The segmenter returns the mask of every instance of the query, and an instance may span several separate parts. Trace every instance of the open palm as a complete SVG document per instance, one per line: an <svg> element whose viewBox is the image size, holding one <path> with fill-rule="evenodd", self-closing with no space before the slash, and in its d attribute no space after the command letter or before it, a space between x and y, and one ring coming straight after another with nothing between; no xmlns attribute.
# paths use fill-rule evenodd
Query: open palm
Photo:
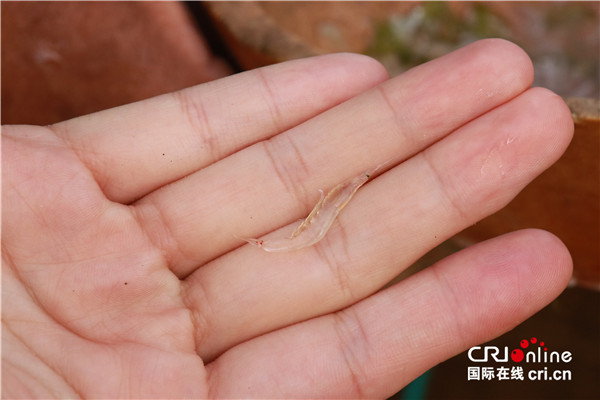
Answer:
<svg viewBox="0 0 600 400"><path fill-rule="evenodd" d="M517 232L468 248L383 291L378 290L432 247L505 205L529 182L562 155L572 135L570 112L559 97L543 89L529 89L533 72L528 58L514 44L486 39L389 80L378 63L359 55L332 55L279 64L138 103L67 121L50 127L8 126L2 130L2 255L3 397L191 397L383 397L394 393L425 370L463 350L507 331L555 298L569 280L571 263L567 250L552 234L533 230ZM261 236L281 228L283 233L314 206L320 192L391 159L389 170L365 185L341 214L326 237L316 245L293 252L271 254L246 244L238 238Z"/></svg>

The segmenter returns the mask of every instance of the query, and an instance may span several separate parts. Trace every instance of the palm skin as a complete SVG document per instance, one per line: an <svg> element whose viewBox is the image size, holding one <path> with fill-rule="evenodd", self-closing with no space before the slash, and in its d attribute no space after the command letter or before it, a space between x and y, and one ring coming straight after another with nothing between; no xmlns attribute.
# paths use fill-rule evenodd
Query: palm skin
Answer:
<svg viewBox="0 0 600 400"><path fill-rule="evenodd" d="M530 89L531 65L520 49L504 41L490 40L477 43L388 81L379 64L360 56L336 55L281 64L170 95L46 127L17 126L3 127L2 248L3 396L20 398L73 397L117 398L298 397L388 397L432 365L510 329L556 297L569 280L571 264L567 250L553 235L539 231L517 232L473 246L382 292L376 291L434 245L505 205L519 190L560 156L571 138L572 124L568 110L558 97L542 89ZM236 239L265 234L304 216L319 197L318 188L327 188L391 158L393 167L360 190L322 243L296 252L269 255Z"/></svg>
<svg viewBox="0 0 600 400"><path fill-rule="evenodd" d="M181 298L179 280L168 269L163 256L149 241L140 227L130 207L108 201L85 166L46 129L27 127L5 132L5 161L19 177L19 185L4 187L4 209L12 212L4 218L5 241L14 235L26 240L4 248L3 321L15 321L5 325L4 341L26 344L13 358L4 360L5 380L22 384L16 393L24 393L33 398L52 394L58 397L96 396L106 398L134 396L146 397L158 393L179 397L205 397L206 393L204 365L194 351L193 327L190 314ZM57 366L17 365L38 353L40 358L56 360ZM55 372L63 367L77 374L70 379ZM33 339L33 344L23 343L22 335ZM36 136L34 144L27 140L28 135ZM188 378L174 382L174 376Z"/></svg>

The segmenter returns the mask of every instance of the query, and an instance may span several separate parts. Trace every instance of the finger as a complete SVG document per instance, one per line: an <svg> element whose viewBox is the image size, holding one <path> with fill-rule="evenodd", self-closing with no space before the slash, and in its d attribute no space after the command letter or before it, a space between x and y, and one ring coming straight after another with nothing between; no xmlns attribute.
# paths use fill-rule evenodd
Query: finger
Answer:
<svg viewBox="0 0 600 400"><path fill-rule="evenodd" d="M240 245L236 237L254 237L270 231L306 215L319 196L318 190L329 188L388 159L399 161L407 158L479 115L509 100L527 88L532 81L531 62L519 48L505 41L489 40L479 42L415 69L267 141L256 144L143 199L136 206L141 220L155 242L162 245L172 268L178 275L184 276L200 265Z"/></svg>
<svg viewBox="0 0 600 400"><path fill-rule="evenodd" d="M322 241L316 245L299 251L271 254L247 245L198 269L185 282L186 295L200 322L197 340L198 350L205 358L210 359L236 344L272 330L345 307L371 294L436 245L468 226L503 207L529 182L555 161L568 145L573 129L569 110L559 97L545 89L533 89L471 122L429 148L369 183L362 188L339 216L337 222ZM243 308L239 304L252 305Z"/></svg>
<svg viewBox="0 0 600 400"><path fill-rule="evenodd" d="M543 231L521 231L482 243L460 252L392 287L340 312L301 323L260 337L235 347L207 367L214 397L223 398L251 397L310 398L386 398L436 364L474 345L491 339L511 329L546 305L564 289L571 275L571 260L567 250L557 238Z"/></svg>
<svg viewBox="0 0 600 400"><path fill-rule="evenodd" d="M127 203L157 188L191 173L260 140L268 138L301 122L373 86L387 77L384 69L374 60L361 55L337 54L284 63L251 71L129 105L108 110L56 124L52 128L73 147L91 171L109 199Z"/></svg>

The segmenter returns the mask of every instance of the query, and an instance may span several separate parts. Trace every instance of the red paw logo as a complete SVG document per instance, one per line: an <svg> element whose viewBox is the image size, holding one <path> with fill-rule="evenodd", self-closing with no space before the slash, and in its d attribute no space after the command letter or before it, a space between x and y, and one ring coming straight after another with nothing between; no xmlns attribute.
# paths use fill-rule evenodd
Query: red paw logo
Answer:
<svg viewBox="0 0 600 400"><path fill-rule="evenodd" d="M511 359L515 362L520 362L525 358L524 351L518 348L511 351ZM520 341L520 348L524 349L528 348L530 344L534 345L538 343L538 339L536 337L532 337L530 340L524 339ZM539 347L546 351L548 350L543 341L539 341Z"/></svg>
<svg viewBox="0 0 600 400"><path fill-rule="evenodd" d="M522 350L520 349L513 349L511 353L511 359L515 362L521 362L524 358L524 354Z"/></svg>

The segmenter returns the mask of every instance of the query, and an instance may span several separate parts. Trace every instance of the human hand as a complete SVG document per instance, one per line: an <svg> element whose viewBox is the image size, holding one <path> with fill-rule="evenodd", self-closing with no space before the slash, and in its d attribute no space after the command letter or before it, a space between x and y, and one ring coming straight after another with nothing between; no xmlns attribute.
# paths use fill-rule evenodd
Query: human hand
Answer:
<svg viewBox="0 0 600 400"><path fill-rule="evenodd" d="M391 395L432 366L464 350L513 328L555 298L570 280L571 262L567 249L553 235L535 230L515 232L465 249L383 291L378 290L435 245L500 208L561 155L570 141L573 129L570 112L559 97L542 88L529 89L533 73L529 58L512 43L486 39L388 80L380 64L360 55L331 55L270 66L164 96L71 120L50 127L8 126L3 128L2 230L3 290L3 397L237 397L383 397ZM261 236L304 217L319 198L318 189L326 189L390 159L390 169L361 188L322 241L299 251L272 254L243 243L235 237Z"/></svg>

